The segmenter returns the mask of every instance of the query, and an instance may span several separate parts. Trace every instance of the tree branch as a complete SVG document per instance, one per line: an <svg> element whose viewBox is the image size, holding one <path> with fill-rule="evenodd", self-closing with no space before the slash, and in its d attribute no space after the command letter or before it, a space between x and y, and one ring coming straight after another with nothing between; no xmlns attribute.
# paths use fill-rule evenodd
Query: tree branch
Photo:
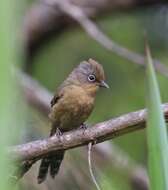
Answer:
<svg viewBox="0 0 168 190"><path fill-rule="evenodd" d="M116 137L129 132L144 128L145 126L146 114L146 110L143 109L138 111L129 113L114 119L97 124L92 127L85 130L85 131L81 130L71 131L73 132L64 133L61 138L53 137L44 140L36 141L35 142L17 146L10 149L16 153L16 157L27 160L35 157L42 156L53 150L62 149L67 149L86 144L91 141L97 141L97 143ZM25 74L18 71L17 74L18 78L21 83L22 88L25 96L28 102L46 116L49 112L50 108L49 106L49 102L52 98L52 94L48 92L45 88L42 88L38 82L33 80L32 78ZM167 119L168 116L168 103L163 105L164 114ZM30 148L30 153L29 151Z"/></svg>
<svg viewBox="0 0 168 190"><path fill-rule="evenodd" d="M58 1L60 0L42 0L42 2L46 3L46 5L53 7L54 10L55 6L59 7L61 11L62 11L70 17L77 21L80 26L85 30L88 35L106 49L113 53L126 59L136 64L144 66L145 64L145 57L142 55L132 51L116 43L112 40L105 34L101 31L95 23L90 20L82 10L81 8L70 3L66 0ZM153 60L154 65L157 71L168 77L168 67L157 60Z"/></svg>
<svg viewBox="0 0 168 190"><path fill-rule="evenodd" d="M18 76L18 80L20 84L27 102L32 106L36 108L40 113L44 114L44 116L47 116L49 114L50 110L50 102L53 96L51 93L41 86L38 82L34 80L26 74L23 73L18 70L16 71L16 76Z"/></svg>
<svg viewBox="0 0 168 190"><path fill-rule="evenodd" d="M28 143L21 145L15 146L10 149L10 155L14 155L17 159L26 160L43 157L44 155L48 154L53 151L60 150L65 150L80 146L82 146L88 144L89 142L100 143L106 140L112 139L127 133L138 130L143 129L145 126L146 114L146 110L140 110L138 111L129 113L113 119L99 123L85 130L79 129L72 131L64 133L61 137L55 136L43 140L39 140ZM167 118L168 112L168 103L167 103L163 105L163 107L164 113Z"/></svg>
<svg viewBox="0 0 168 190"><path fill-rule="evenodd" d="M34 3L30 8L25 16L23 30L24 32L25 44L27 52L30 56L45 42L46 42L45 38L49 39L52 35L58 35L63 31L74 25L74 20L67 17L64 12L60 11L57 7L53 12L51 8L40 3ZM70 0L70 3L72 3L77 6L80 7L87 17L92 18L94 18L103 14L106 14L111 13L117 10L124 10L133 9L144 6L151 6L156 4L167 3L167 1L165 0L100 0L96 0L92 1L88 0Z"/></svg>
<svg viewBox="0 0 168 190"><path fill-rule="evenodd" d="M68 22L70 18L71 19L79 24L87 33L90 37L96 41L102 46L111 52L112 52L134 63L144 66L145 64L145 59L143 55L139 54L128 49L120 45L113 41L98 28L96 24L89 19L87 15L86 7L83 9L78 5L71 3L74 1L61 0L63 1L55 0L41 0L42 4L39 4L39 7L43 7L43 8L48 10L50 13L49 15L54 15L55 12L57 16L58 12L62 14L64 14L64 18L59 19L56 21L61 21L59 20L65 21L66 15L68 19ZM167 66L163 64L159 61L157 60L153 60L154 64L157 71L168 77L168 70ZM30 35L33 36L38 37L38 35L36 35L37 30L31 29L33 28L36 22L34 22L34 15L33 18L33 22L34 24L29 24L30 20L29 22L27 21L25 26L27 26L25 31L32 31L32 34L35 33L35 35ZM31 44L26 40L26 45ZM156 1L152 1L152 3L158 2ZM51 20L50 25L52 25L53 21L52 22ZM145 5L145 2L141 3L143 4L144 3ZM37 14L33 12L34 14L32 15ZM44 19L45 21L48 19ZM27 36L28 38L28 35L24 35ZM50 21L51 17L49 20ZM45 28L46 30L46 25Z"/></svg>

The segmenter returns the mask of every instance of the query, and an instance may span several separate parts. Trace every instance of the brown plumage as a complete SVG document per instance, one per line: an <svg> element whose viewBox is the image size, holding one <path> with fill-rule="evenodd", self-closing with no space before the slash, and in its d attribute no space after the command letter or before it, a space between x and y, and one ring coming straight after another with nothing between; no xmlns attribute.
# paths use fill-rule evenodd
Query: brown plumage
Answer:
<svg viewBox="0 0 168 190"><path fill-rule="evenodd" d="M103 67L98 63L92 59L87 60L89 61L84 61L77 66L71 73L58 89L57 92L51 101L51 112L49 116L51 121L52 125L50 136L55 135L57 128L62 132L68 131L80 127L84 123L91 113L93 109L96 93L99 87L104 87L108 88L108 85L104 82L105 78ZM50 175L54 178L58 172L59 168L64 156L64 151L56 151L47 156L42 160L39 171L38 180L38 184L44 181L48 172L48 168L50 171Z"/></svg>

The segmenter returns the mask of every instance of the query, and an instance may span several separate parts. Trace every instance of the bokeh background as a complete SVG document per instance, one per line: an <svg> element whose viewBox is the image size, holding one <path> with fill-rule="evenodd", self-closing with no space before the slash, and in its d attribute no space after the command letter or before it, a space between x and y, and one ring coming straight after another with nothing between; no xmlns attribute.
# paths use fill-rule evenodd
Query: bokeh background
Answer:
<svg viewBox="0 0 168 190"><path fill-rule="evenodd" d="M90 125L113 118L117 116L144 108L146 104L145 79L145 68L125 59L107 50L88 36L83 29L74 23L71 27L60 32L55 36L53 31L47 34L50 38L46 36L44 42L30 55L25 53L23 47L23 55L26 55L23 59L22 69L36 80L49 91L53 93L56 89L72 70L76 66L82 61L91 58L95 59L103 65L106 74L107 82L110 86L109 90L103 89L98 94L94 111L87 121ZM111 11L104 12L94 20L101 30L117 43L133 51L144 54L144 31L146 31L153 57L157 58L166 65L168 65L167 55L168 45L168 39L167 35L168 31L168 9L167 5L159 3L155 5L149 4L151 6L131 6L125 9L121 8ZM102 189L107 190L129 190L148 189L145 184L148 183L147 176L147 154L146 133L145 129L121 136L107 142L99 149L93 148L92 160L95 175ZM56 189L61 190L91 190L95 189L90 176L88 168L87 153L87 147L82 147L67 151L59 175L53 180L48 178L44 184L38 186L36 178L39 163L35 164L25 176L19 181L19 188L26 190L30 189L35 190L52 190ZM36 139L47 137L50 129L48 118L27 103L24 97L18 100L20 105L19 113L25 116L20 118L22 123L21 134L19 138L19 143L26 142ZM159 83L163 102L168 101L167 82L167 78L158 73ZM33 6L35 2L27 2L21 12L21 27L25 24L25 17Z"/></svg>

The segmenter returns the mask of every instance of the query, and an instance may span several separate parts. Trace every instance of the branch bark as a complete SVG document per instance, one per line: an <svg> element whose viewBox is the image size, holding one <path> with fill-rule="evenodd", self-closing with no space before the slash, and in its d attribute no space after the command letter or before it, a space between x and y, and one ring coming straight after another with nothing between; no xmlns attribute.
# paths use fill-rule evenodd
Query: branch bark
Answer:
<svg viewBox="0 0 168 190"><path fill-rule="evenodd" d="M85 145L93 141L96 143L99 143L122 135L133 131L138 130L145 128L145 122L147 113L145 109L129 113L113 119L99 123L85 130L80 130L80 129L73 131L65 133L59 138L55 136L53 137L28 143L21 145L15 146L10 148L10 153L17 159L26 160L33 159L39 157L39 159L45 155L52 151L63 149L68 149L76 147ZM27 75L23 73L17 72L17 74L26 98L31 105L36 107L39 111L45 115L49 113L50 108L49 107L49 102L52 96L49 92L40 86L38 82L36 82L31 78ZM166 120L168 117L168 103L163 105L163 109Z"/></svg>
<svg viewBox="0 0 168 190"><path fill-rule="evenodd" d="M22 145L14 146L9 150L10 154L16 156L16 159L25 160L40 158L53 151L60 150L65 150L88 144L90 142L94 142L95 144L103 142L107 140L112 139L127 133L145 128L145 122L147 114L146 110L145 109L129 113L113 119L99 123L85 130L81 129L80 129L65 133L60 137L56 136L42 140L39 140L28 143ZM163 105L163 107L164 113L166 118L168 115L168 103L167 103Z"/></svg>

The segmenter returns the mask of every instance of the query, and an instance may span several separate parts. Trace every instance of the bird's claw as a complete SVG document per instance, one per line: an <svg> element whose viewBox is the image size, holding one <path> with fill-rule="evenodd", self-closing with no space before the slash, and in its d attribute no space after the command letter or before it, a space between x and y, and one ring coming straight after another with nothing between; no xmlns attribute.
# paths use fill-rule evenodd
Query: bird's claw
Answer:
<svg viewBox="0 0 168 190"><path fill-rule="evenodd" d="M57 128L56 131L55 136L59 136L58 137L62 136L62 134L63 134L59 128Z"/></svg>
<svg viewBox="0 0 168 190"><path fill-rule="evenodd" d="M88 127L88 125L84 123L80 126L80 129L82 129L86 130Z"/></svg>

